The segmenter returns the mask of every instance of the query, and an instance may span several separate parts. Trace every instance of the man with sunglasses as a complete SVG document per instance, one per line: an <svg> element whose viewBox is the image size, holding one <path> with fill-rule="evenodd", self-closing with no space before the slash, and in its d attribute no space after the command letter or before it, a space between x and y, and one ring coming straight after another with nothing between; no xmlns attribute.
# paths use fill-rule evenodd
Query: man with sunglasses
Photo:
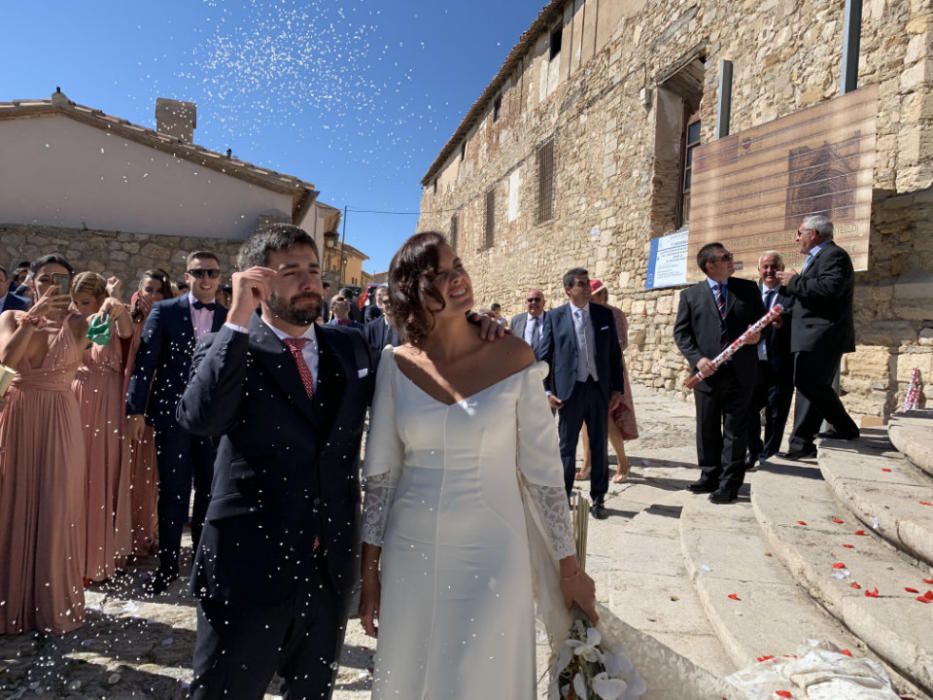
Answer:
<svg viewBox="0 0 933 700"><path fill-rule="evenodd" d="M674 341L690 364L691 372L702 371L707 377L695 387L697 458L703 476L687 488L695 494L708 493L710 502L721 504L734 501L744 480L749 413L757 376L757 344L761 337L757 334L724 365L715 371L710 361L766 313L757 284L751 281L733 277L734 270L733 255L720 243L709 243L699 249L696 263L705 275L705 279L682 291L674 327Z"/></svg>
<svg viewBox="0 0 933 700"><path fill-rule="evenodd" d="M219 258L213 252L197 251L187 256L185 279L190 291L175 298L156 303L145 322L127 395L127 439L140 439L146 421L155 428L159 482L158 510L159 532L159 568L151 583L152 593L161 593L178 577L180 548L183 526L188 520L188 507L193 482L195 494L191 528L193 544L196 550L209 498L215 452L210 439L195 436L180 426L175 417L175 408L187 384L195 345L206 335L218 331L226 321L227 309L214 300L221 281Z"/></svg>
<svg viewBox="0 0 933 700"><path fill-rule="evenodd" d="M542 335L546 314L544 293L539 289L533 289L528 292L526 300L528 310L513 316L510 322L510 327L513 335L523 338L532 348L536 347Z"/></svg>

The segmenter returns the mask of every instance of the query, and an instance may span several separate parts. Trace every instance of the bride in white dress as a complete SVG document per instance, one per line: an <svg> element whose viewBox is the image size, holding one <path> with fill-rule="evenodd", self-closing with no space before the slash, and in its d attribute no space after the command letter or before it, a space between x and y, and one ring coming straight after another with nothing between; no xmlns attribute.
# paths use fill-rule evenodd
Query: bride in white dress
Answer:
<svg viewBox="0 0 933 700"><path fill-rule="evenodd" d="M394 257L389 272L392 315L410 341L397 349L386 347L380 362L364 469L366 481L363 534L361 620L368 634L379 633L372 698L406 700L476 700L492 698L531 700L536 697L534 586L525 509L535 510L559 566L543 569L557 580L567 607L575 603L595 622L595 586L577 564L555 426L541 383L548 369L522 340L509 335L494 343L482 340L464 316L474 303L470 278L441 234L423 233L411 237Z"/></svg>

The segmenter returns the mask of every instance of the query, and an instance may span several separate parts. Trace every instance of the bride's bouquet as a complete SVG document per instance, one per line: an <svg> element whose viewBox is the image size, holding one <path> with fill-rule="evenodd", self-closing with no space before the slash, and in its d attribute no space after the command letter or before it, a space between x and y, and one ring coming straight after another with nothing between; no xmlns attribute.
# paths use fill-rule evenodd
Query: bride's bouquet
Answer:
<svg viewBox="0 0 933 700"><path fill-rule="evenodd" d="M589 626L582 617L577 617L572 624L569 637L564 643L556 660L557 689L560 698L570 700L637 700L646 690L645 684L620 647L614 647L604 642L603 635L598 628Z"/></svg>

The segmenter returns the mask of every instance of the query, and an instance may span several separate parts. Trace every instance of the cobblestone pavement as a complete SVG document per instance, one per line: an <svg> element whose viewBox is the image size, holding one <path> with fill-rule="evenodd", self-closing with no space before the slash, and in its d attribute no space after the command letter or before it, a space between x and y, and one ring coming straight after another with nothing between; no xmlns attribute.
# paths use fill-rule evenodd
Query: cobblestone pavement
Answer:
<svg viewBox="0 0 933 700"><path fill-rule="evenodd" d="M55 639L31 634L0 638L0 698L33 700L105 698L109 699L140 698L168 700L187 697L196 624L195 603L184 593L185 583L179 580L168 593L153 600L142 596L142 583L154 565L153 561L106 585L90 589L87 594L88 612L86 626L75 632ZM612 485L607 504L612 517L605 521L591 521L588 568L600 586L612 572L624 571L624 562L616 561L612 553L612 536L645 506L644 498L626 499L626 491L634 485L653 487L661 494L682 488L694 464L693 406L638 386L633 389L641 436L625 445L634 468L629 484ZM369 697L373 641L364 635L357 620L350 622L334 695L335 700L359 700ZM539 634L539 673L546 655L543 637ZM270 691L268 698L280 697Z"/></svg>

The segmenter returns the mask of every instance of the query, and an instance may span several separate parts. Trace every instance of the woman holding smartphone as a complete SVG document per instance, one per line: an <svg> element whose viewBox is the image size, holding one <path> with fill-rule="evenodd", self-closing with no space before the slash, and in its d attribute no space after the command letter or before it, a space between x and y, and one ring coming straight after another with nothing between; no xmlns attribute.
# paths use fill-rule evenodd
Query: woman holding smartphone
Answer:
<svg viewBox="0 0 933 700"><path fill-rule="evenodd" d="M18 373L7 395L7 402L0 415L0 442L5 448L0 455L0 600L7 601L0 609L0 634L17 634L32 630L61 635L82 625L84 617L84 597L82 581L84 512L85 452L78 401L71 389L86 341L88 324L84 317L69 311L72 268L60 255L46 255L33 263L28 282L37 301L28 311L7 311L0 315L0 361Z"/></svg>
<svg viewBox="0 0 933 700"><path fill-rule="evenodd" d="M104 343L92 342L85 350L72 386L79 403L87 457L85 551L84 579L98 583L114 576L118 559L122 567L132 548L129 499L130 485L128 475L121 475L121 445L124 432L123 368L121 339L128 339L134 332L129 312L122 302L108 294L107 282L99 273L82 272L73 279L71 295L74 307L87 320L106 324L111 336Z"/></svg>

